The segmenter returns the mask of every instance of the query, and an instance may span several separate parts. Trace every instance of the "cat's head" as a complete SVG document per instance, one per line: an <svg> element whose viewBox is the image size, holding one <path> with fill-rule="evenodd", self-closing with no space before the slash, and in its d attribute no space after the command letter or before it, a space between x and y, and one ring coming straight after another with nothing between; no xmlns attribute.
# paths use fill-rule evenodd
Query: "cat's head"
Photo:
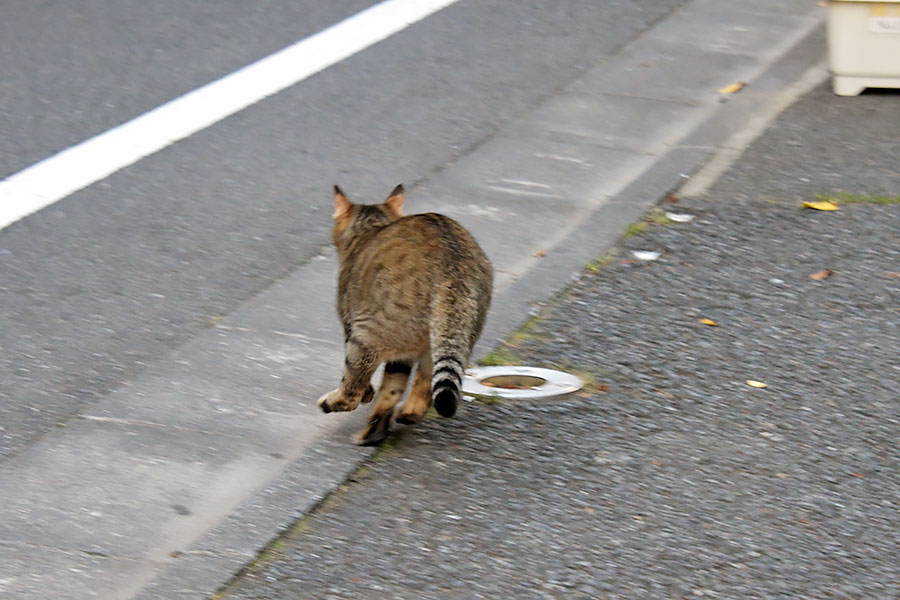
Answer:
<svg viewBox="0 0 900 600"><path fill-rule="evenodd" d="M390 194L383 204L371 205L353 204L336 184L334 188L335 211L333 215L334 222L333 229L333 237L335 245L340 249L353 239L366 232L384 227L397 220L403 216L403 207L404 191L401 183Z"/></svg>

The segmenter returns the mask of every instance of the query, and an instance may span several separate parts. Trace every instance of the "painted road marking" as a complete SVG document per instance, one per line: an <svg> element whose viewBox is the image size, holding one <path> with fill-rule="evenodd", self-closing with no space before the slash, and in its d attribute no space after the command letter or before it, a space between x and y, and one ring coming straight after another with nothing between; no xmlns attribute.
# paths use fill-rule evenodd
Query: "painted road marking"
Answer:
<svg viewBox="0 0 900 600"><path fill-rule="evenodd" d="M0 229L69 195L177 141L185 138L261 100L301 81L347 58L458 1L454 0L385 0L338 23L222 78L177 98L119 126L62 151L15 174L0 182Z"/></svg>

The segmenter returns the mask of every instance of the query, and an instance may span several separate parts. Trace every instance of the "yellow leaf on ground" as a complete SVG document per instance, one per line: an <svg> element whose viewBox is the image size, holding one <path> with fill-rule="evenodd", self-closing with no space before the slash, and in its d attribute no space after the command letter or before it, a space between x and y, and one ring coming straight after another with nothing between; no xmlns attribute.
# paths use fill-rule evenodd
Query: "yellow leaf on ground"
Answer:
<svg viewBox="0 0 900 600"><path fill-rule="evenodd" d="M723 87L718 90L719 93L726 94L732 94L737 92L743 89L747 85L746 82L739 81Z"/></svg>
<svg viewBox="0 0 900 600"><path fill-rule="evenodd" d="M714 321L710 319L706 318L703 318L698 321L701 323L710 326L718 326L718 324Z"/></svg>
<svg viewBox="0 0 900 600"><path fill-rule="evenodd" d="M822 200L823 201L807 201L803 202L802 206L806 208L811 208L816 210L827 211L832 211L839 210L839 206L834 202Z"/></svg>
<svg viewBox="0 0 900 600"><path fill-rule="evenodd" d="M823 269L808 276L812 279L817 280L823 280L831 276L834 272L830 269Z"/></svg>
<svg viewBox="0 0 900 600"><path fill-rule="evenodd" d="M747 380L746 383L750 386L756 388L760 388L760 389L769 387L764 383L759 381L753 380Z"/></svg>

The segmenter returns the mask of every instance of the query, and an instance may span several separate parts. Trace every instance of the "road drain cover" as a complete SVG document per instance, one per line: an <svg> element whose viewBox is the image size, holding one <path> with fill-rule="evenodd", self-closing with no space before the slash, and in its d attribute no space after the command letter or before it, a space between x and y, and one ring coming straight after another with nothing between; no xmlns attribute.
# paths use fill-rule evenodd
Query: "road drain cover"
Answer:
<svg viewBox="0 0 900 600"><path fill-rule="evenodd" d="M480 396L495 396L514 399L525 399L558 396L576 391L583 386L583 382L576 376L556 370L536 367L518 366L492 366L467 369L463 384L463 392Z"/></svg>

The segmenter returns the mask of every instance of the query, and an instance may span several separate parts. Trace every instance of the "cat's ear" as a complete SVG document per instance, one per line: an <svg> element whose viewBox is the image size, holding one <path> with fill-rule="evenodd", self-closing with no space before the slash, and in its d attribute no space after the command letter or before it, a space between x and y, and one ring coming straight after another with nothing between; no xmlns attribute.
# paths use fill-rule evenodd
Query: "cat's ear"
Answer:
<svg viewBox="0 0 900 600"><path fill-rule="evenodd" d="M342 219L348 216L352 207L352 204L342 191L337 185L334 185L334 189L335 211L333 215L333 219Z"/></svg>
<svg viewBox="0 0 900 600"><path fill-rule="evenodd" d="M397 220L403 216L403 212L404 192L403 185L399 183L390 194L385 202L385 204L392 219Z"/></svg>

